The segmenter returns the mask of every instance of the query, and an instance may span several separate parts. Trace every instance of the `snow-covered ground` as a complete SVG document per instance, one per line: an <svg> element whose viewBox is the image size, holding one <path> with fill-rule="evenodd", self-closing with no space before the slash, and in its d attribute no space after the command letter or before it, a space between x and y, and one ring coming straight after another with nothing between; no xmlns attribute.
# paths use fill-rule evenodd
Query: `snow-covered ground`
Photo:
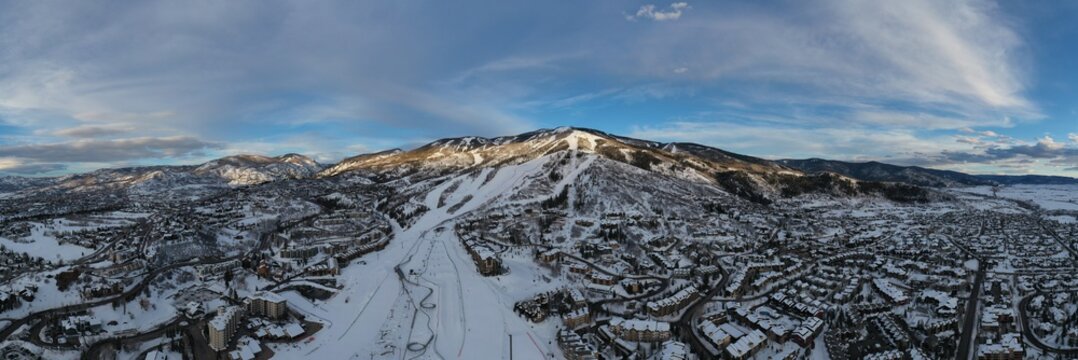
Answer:
<svg viewBox="0 0 1078 360"><path fill-rule="evenodd" d="M79 296L78 292L71 289L61 292L57 287L55 280L55 276L68 268L64 267L46 272L33 274L26 274L10 282L11 288L18 289L24 288L31 285L37 286L38 290L35 295L34 301L30 302L24 302L18 307L3 313L1 317L8 318L17 318L22 317L37 311L81 303L84 300Z"/></svg>
<svg viewBox="0 0 1078 360"><path fill-rule="evenodd" d="M990 196L994 194L999 197L1033 202L1046 210L1078 210L1078 185L1014 185L1010 186L1000 187L994 192L993 187L987 186L982 186L962 188L957 188L958 191Z"/></svg>
<svg viewBox="0 0 1078 360"><path fill-rule="evenodd" d="M72 244L60 244L56 238L45 234L46 228L45 224L34 224L30 236L25 238L16 240L0 237L0 244L13 251L27 254L34 257L40 257L49 261L62 260L67 261L74 260L86 255L91 254L94 250Z"/></svg>
<svg viewBox="0 0 1078 360"><path fill-rule="evenodd" d="M104 330L111 332L121 332L127 330L134 329L141 332L150 330L173 319L178 315L175 308L169 304L156 298L152 300L147 299L145 306L138 301L114 308L109 304L103 305L90 309L90 315L102 322Z"/></svg>

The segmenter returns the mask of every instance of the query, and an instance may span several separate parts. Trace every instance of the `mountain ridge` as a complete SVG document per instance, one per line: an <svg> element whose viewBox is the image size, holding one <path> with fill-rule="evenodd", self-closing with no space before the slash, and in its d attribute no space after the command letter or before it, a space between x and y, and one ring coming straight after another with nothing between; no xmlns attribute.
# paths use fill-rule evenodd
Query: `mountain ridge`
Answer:
<svg viewBox="0 0 1078 360"><path fill-rule="evenodd" d="M352 173L392 179L428 171L430 176L455 171L474 171L479 168L518 163L544 155L568 150L595 154L644 169L688 180L710 182L736 192L751 189L767 192L793 194L812 188L829 187L832 192L849 192L849 187L841 182L882 182L934 187L1030 184L1078 184L1078 179L1059 176L1033 175L976 175L946 170L888 164L876 161L852 162L814 158L772 160L731 152L715 147L689 142L659 142L616 135L595 129L576 127L559 127L550 129L539 129L515 135L492 137L465 136L439 139L410 150L393 149L351 156L333 164L322 164L304 155L292 153L272 157L252 154L231 155L196 165L169 165L100 169L85 173L43 178L0 176L0 191L9 192L35 188L78 189L85 187L163 187L186 184L251 185L287 179L326 178Z"/></svg>
<svg viewBox="0 0 1078 360"><path fill-rule="evenodd" d="M830 172L863 180L878 181L903 182L914 185L936 187L994 185L1039 184L1078 184L1078 178L1060 176L1038 175L985 175L969 174L956 171L927 168L916 166L905 166L889 164L876 161L858 162L852 162L814 158L807 159L783 159L778 162L808 173Z"/></svg>

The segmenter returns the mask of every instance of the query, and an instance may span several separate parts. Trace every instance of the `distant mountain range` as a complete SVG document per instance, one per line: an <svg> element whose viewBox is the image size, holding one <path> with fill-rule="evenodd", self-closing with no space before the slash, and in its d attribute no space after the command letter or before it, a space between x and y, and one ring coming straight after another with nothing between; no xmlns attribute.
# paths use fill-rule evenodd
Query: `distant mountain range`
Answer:
<svg viewBox="0 0 1078 360"><path fill-rule="evenodd" d="M953 171L932 169L915 166L899 166L872 161L868 162L848 162L814 158L801 160L788 159L776 162L809 173L820 173L829 172L860 180L871 181L901 182L919 186L942 187L969 185L1059 184L1078 184L1078 178L1038 175L974 175Z"/></svg>
<svg viewBox="0 0 1078 360"><path fill-rule="evenodd" d="M981 185L1044 184L1078 184L1078 178L1029 175L1018 176L976 175L911 166L899 166L875 162L858 163L819 159L795 160L770 160L738 154L699 144L675 142L665 143L623 137L591 129L563 127L555 129L543 129L517 135L492 138L470 137L442 139L409 151L396 149L351 157L331 165L323 165L303 155L291 154L274 157L255 155L234 155L198 165L178 166L158 166L97 170L92 172L52 178L0 177L0 194L27 191L72 191L119 190L137 193L151 193L192 186L230 187L255 185L286 180L347 178L364 182L412 184L446 175L475 173L488 168L496 169L523 164L537 159L570 156L592 158L587 164L602 162L614 182L621 177L649 178L657 183L671 181L720 190L764 205L776 198L816 193L840 196L877 195L901 201L921 201L931 196L920 188ZM551 178L565 176L551 172Z"/></svg>

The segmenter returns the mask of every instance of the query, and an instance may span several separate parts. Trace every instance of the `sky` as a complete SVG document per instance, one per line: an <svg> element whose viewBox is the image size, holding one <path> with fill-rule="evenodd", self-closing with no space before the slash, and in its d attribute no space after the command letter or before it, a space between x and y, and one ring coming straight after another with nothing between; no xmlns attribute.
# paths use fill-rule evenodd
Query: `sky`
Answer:
<svg viewBox="0 0 1078 360"><path fill-rule="evenodd" d="M102 168L165 164L195 164L227 155L301 153L328 164L356 154L411 147L444 137L512 135L540 128L579 126L656 141L687 141L770 159L815 157L851 161L878 161L986 174L1046 174L1078 177L1078 21L1078 1L1009 2L912 0L728 1L655 2L594 0L523 2L485 1L162 1L124 2L4 0L0 2L0 175L53 176Z"/></svg>

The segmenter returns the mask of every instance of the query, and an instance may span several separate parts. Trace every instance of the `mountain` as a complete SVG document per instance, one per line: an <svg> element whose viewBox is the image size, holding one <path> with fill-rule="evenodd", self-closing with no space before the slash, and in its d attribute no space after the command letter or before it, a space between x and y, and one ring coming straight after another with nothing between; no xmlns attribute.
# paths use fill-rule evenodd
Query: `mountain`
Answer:
<svg viewBox="0 0 1078 360"><path fill-rule="evenodd" d="M868 162L848 162L813 158L811 159L798 160L790 159L777 161L781 164L798 169L806 173L815 174L827 172L867 181L900 182L919 186L938 187L988 185L1043 184L1078 184L1078 179L1058 176L1026 175L972 175L954 171L931 169L914 166L899 166L872 161Z"/></svg>
<svg viewBox="0 0 1078 360"><path fill-rule="evenodd" d="M274 157L255 155L236 155L213 160L199 165L138 167L96 170L92 172L45 179L0 178L0 192L39 191L83 192L106 190L148 194L203 189L218 189L299 179L344 180L354 184L383 184L404 195L400 204L404 209L422 202L420 198L444 181L474 182L477 175L488 176L475 187L480 187L507 171L517 172L516 184L527 187L515 190L538 194L560 194L569 185L597 189L596 196L627 197L625 201L646 201L648 196L668 190L666 205L676 197L713 196L718 192L767 206L778 199L810 194L842 197L859 196L876 196L898 201L927 201L943 196L929 189L935 187L1029 183L1054 184L1078 182L1072 178L1035 176L978 176L951 171L899 166L875 162L857 163L818 159L774 161L735 153L699 144L675 142L663 143L620 136L585 128L562 127L491 138L471 136L438 140L411 150L396 149L351 157L327 167L303 155L290 154ZM576 184L565 180L578 178L598 183Z"/></svg>
<svg viewBox="0 0 1078 360"><path fill-rule="evenodd" d="M992 185L994 182L975 176L953 171L930 169L913 166L905 167L872 161L863 163L828 160L813 158L802 160L778 160L778 162L790 167L798 169L807 173L818 173L829 172L857 179L869 181L901 182L914 185L934 187L943 187L959 185Z"/></svg>
<svg viewBox="0 0 1078 360"><path fill-rule="evenodd" d="M691 177L711 177L711 173L718 171L742 170L755 173L793 171L785 166L766 160L730 153L717 149L695 144L683 143L660 143L618 136L591 129L563 127L554 129L543 129L518 135L491 138L475 137L450 138L438 140L410 151L393 150L348 158L322 172L319 176L334 176L351 171L390 172L400 175L423 169L440 171L495 166L530 160L543 155L569 150L600 155L609 159L668 174Z"/></svg>
<svg viewBox="0 0 1078 360"><path fill-rule="evenodd" d="M37 187L46 186L52 183L53 178L36 178L13 176L0 176L0 194L16 192L25 189Z"/></svg>
<svg viewBox="0 0 1078 360"><path fill-rule="evenodd" d="M154 193L192 186L206 186L217 187L260 184L285 179L309 178L323 169L322 165L305 156L296 154L288 154L276 157L270 157L258 155L236 155L213 160L200 165L154 166L101 169L86 173L69 175L53 178L22 179L23 183L6 180L0 181L0 189L9 188L14 191L27 190L50 191L72 191L79 192L113 190L131 191L137 193Z"/></svg>
<svg viewBox="0 0 1078 360"><path fill-rule="evenodd" d="M576 163L610 168L614 176L642 176L636 172L627 175L626 166L641 170L650 177L656 176L720 190L760 204L767 204L779 197L787 197L810 193L822 193L844 196L869 193L888 196L898 200L925 200L928 194L922 190L897 184L884 184L831 175L809 175L778 162L727 152L719 149L691 143L662 143L618 136L592 129L563 127L555 129L543 129L518 135L491 138L469 137L442 139L409 151L398 150L349 158L321 172L318 176L323 178L349 174L359 174L389 182L416 183L453 174L473 172L488 168L501 168L526 164L542 158L564 158L558 163L567 163L566 156L582 160ZM556 167L543 167L550 174L579 173L586 169L560 169ZM563 175L549 175L556 179Z"/></svg>
<svg viewBox="0 0 1078 360"><path fill-rule="evenodd" d="M1029 184L1034 185L1061 185L1078 184L1078 178L1065 177L1061 176L1029 175L975 175L979 178L994 182L1003 185Z"/></svg>
<svg viewBox="0 0 1078 360"><path fill-rule="evenodd" d="M270 157L258 155L235 155L207 162L193 170L192 174L198 176L211 176L226 179L231 185L250 185L291 178L293 179L310 177L322 170L322 166L312 159L298 154L287 154L276 157Z"/></svg>

